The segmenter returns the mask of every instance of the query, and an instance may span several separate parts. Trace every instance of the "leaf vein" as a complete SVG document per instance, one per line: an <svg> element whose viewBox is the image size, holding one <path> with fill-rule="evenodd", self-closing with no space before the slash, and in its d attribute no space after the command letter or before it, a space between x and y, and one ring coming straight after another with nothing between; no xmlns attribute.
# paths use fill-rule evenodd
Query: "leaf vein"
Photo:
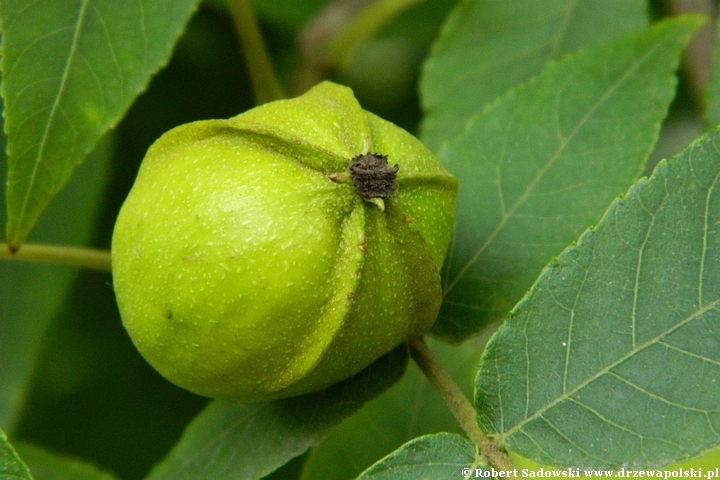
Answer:
<svg viewBox="0 0 720 480"><path fill-rule="evenodd" d="M646 230L645 235L640 245L637 250L637 256L633 289L633 298L631 310L631 326L631 344L633 350L636 346L637 310L641 278L641 273L643 269L643 257L646 246L655 223L656 216L652 213L648 212L651 216L650 224ZM643 209L647 211L641 201L639 202L643 207Z"/></svg>
<svg viewBox="0 0 720 480"><path fill-rule="evenodd" d="M709 311L720 305L720 298L711 303L678 322L677 324L666 331L650 339L643 344L623 355L616 360L581 382L571 390L559 396L539 409L531 415L526 417L505 433L508 436L514 432L521 429L526 424L535 418L542 416L547 410L563 401L568 400L570 396L588 385L595 380L606 374L613 368L619 365L644 349L659 342L662 338L667 336L677 330Z"/></svg>
<svg viewBox="0 0 720 480"><path fill-rule="evenodd" d="M54 120L57 112L60 106L60 102L67 84L70 73L71 67L78 49L79 38L85 21L87 8L90 0L83 0L75 27L72 43L65 65L58 92L50 109L50 114L44 131L39 144L38 153L33 166L29 181L29 186L23 199L18 218L24 218L33 191L32 186L37 182L37 176L42 159Z"/></svg>
<svg viewBox="0 0 720 480"><path fill-rule="evenodd" d="M704 409L692 407L674 402L649 391L632 382L632 381L620 375L616 372L610 371L609 374L630 387L649 397L671 406L685 410L704 413L711 412L720 411L720 409Z"/></svg>
<svg viewBox="0 0 720 480"><path fill-rule="evenodd" d="M182 465L187 465L193 462L195 458L201 458L205 456L208 449L219 443L235 429L249 418L251 422L257 417L258 413L270 404L261 404L251 411L248 411L247 414L240 418L235 422L230 423L227 427L220 432L209 442L202 447L195 451L195 455L190 455L183 458L179 463ZM182 468L177 468L175 477L182 473ZM217 449L213 449L213 453L217 451Z"/></svg>
<svg viewBox="0 0 720 480"><path fill-rule="evenodd" d="M118 77L121 83L120 90L124 92L126 88L125 85L125 78L124 78L120 62L113 44L110 33L104 18L96 7L94 9L104 32L106 38L106 42L109 48L113 62L114 63L118 73ZM94 75L99 84L99 79L92 68L90 64L88 64L90 70ZM104 94L103 96L103 111L104 109Z"/></svg>
<svg viewBox="0 0 720 480"><path fill-rule="evenodd" d="M708 249L708 235L710 211L710 201L713 195L714 189L717 184L720 173L718 173L713 180L710 186L709 185L705 201L704 210L703 226L702 245L698 282L698 305L702 306L704 302L703 297L704 274L706 257ZM689 158L690 168L694 176L694 170L692 167L692 157Z"/></svg>
<svg viewBox="0 0 720 480"><path fill-rule="evenodd" d="M562 389L563 393L567 391L567 383L570 361L571 349L573 344L572 339L572 334L574 325L575 315L578 300L588 279L589 269L583 269L584 275L576 294L572 308L570 310L570 318L568 328L568 334L566 338L563 380L563 387Z"/></svg>
<svg viewBox="0 0 720 480"><path fill-rule="evenodd" d="M556 426L548 419L546 417L542 417L542 420L559 436L564 439L567 443L580 451L590 458L595 458L599 459L600 458L586 450L579 445L575 443L572 439L567 436Z"/></svg>
<svg viewBox="0 0 720 480"><path fill-rule="evenodd" d="M498 223L475 253L459 271L454 278L443 291L444 296L450 292L471 266L475 264L485 250L494 240L510 219L521 206L525 204L531 193L549 170L553 167L569 144L589 121L592 116L639 67L660 48L664 46L664 42L659 42L636 61L631 64L620 78L607 87L605 91L578 122L563 142L559 144L555 152L538 171L506 214L502 216Z"/></svg>
<svg viewBox="0 0 720 480"><path fill-rule="evenodd" d="M572 402L596 416L604 422L616 428L621 431L634 436L641 440L641 442L645 439L650 439L663 442L677 448L682 449L684 446L660 437L653 437L645 436L611 420L590 406L574 398L569 398Z"/></svg>
<svg viewBox="0 0 720 480"><path fill-rule="evenodd" d="M572 15L577 7L577 0L571 0L568 4L563 16L562 22L556 36L552 40L550 47L549 58L555 58L559 53L561 42L569 30Z"/></svg>
<svg viewBox="0 0 720 480"><path fill-rule="evenodd" d="M644 438L637 432L633 431L626 427L615 422L603 415L595 409L588 405L582 402L577 399L571 397L569 400L577 405L582 408L586 410L599 419L603 422L608 424L616 428L621 431L631 435L640 438Z"/></svg>
<svg viewBox="0 0 720 480"><path fill-rule="evenodd" d="M664 346L669 349L676 351L680 353L715 365L720 366L720 361L713 360L709 358L703 356L678 347L667 342L662 340L658 342Z"/></svg>
<svg viewBox="0 0 720 480"><path fill-rule="evenodd" d="M529 433L522 431L518 433L520 433L526 437L538 450L544 453L547 457L552 458L553 456L551 453L546 450L542 444L543 443L538 443ZM545 421L547 420L543 418L541 420Z"/></svg>
<svg viewBox="0 0 720 480"><path fill-rule="evenodd" d="M30 43L20 52L18 54L13 66L18 64L29 51L33 49L35 46L43 41L72 29L72 27L62 27L47 33L39 37ZM58 79L62 82L62 76L55 77L49 77L45 79L40 79L34 82L31 82L29 85L33 86L38 83L49 80L54 80ZM14 104L12 95L4 100L9 107ZM18 91L22 94L28 88L27 86ZM6 76L12 74L9 72L5 72Z"/></svg>
<svg viewBox="0 0 720 480"><path fill-rule="evenodd" d="M140 13L139 18L140 22L143 41L144 48L143 49L143 63L146 67L147 64L148 50L148 43L146 21L146 17L144 8L144 4L142 0L138 0L138 2Z"/></svg>

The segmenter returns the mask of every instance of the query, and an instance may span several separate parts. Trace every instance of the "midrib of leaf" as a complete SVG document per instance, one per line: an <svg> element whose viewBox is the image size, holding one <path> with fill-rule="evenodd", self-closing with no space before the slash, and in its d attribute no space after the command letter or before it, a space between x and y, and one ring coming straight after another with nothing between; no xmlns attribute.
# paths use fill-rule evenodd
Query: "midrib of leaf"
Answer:
<svg viewBox="0 0 720 480"><path fill-rule="evenodd" d="M504 437L508 437L517 431L521 430L526 424L535 419L540 417L548 410L562 401L568 400L580 403L570 397L575 393L588 385L593 381L606 374L616 375L609 371L645 349L657 343L660 343L662 339L707 312L720 305L720 299L717 299L679 322L671 328L657 336L650 339L635 349L632 349L627 353L586 379L571 390L567 391L517 424L499 436ZM635 389L640 390L638 386L631 384ZM663 402L670 403L665 399L660 397ZM688 410L687 406L682 406L683 409ZM709 359L703 357L703 360L710 361ZM633 434L637 435L634 431Z"/></svg>
<svg viewBox="0 0 720 480"><path fill-rule="evenodd" d="M64 93L69 75L78 47L78 40L80 36L83 24L85 20L86 12L89 0L83 0L80 9L70 51L65 66L58 91L51 108L47 123L41 140L30 178L29 187L26 192L18 218L23 219L25 215L29 201L35 185L40 164L44 155L46 143L51 129L54 123L61 99Z"/></svg>
<svg viewBox="0 0 720 480"><path fill-rule="evenodd" d="M658 43L644 55L631 65L627 72L612 85L607 90L602 96L587 112L568 136L561 140L559 147L553 155L539 171L507 213L503 213L500 221L469 261L459 271L443 290L443 296L447 295L462 278L467 271L480 257L485 250L513 216L516 210L522 206L545 174L555 163L568 145L597 110L627 79L632 73L661 47L667 42L663 41ZM503 196L500 194L500 202L504 204Z"/></svg>

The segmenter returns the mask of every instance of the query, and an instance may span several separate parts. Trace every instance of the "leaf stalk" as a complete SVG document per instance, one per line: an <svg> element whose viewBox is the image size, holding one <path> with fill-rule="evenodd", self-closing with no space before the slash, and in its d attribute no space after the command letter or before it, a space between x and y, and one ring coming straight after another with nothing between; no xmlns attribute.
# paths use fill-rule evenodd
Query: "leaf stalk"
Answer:
<svg viewBox="0 0 720 480"><path fill-rule="evenodd" d="M418 366L441 396L451 412L467 435L469 439L477 445L480 457L491 466L499 470L512 470L516 468L513 464L507 453L498 448L495 443L484 434L477 425L475 409L449 374L442 366L436 357L428 347L423 339L416 339L409 342L410 354Z"/></svg>
<svg viewBox="0 0 720 480"><path fill-rule="evenodd" d="M33 244L25 243L21 248L13 252L6 244L0 250L0 260L44 263L60 265L68 265L88 269L106 272L111 272L111 256L109 251L105 250L77 247L54 245Z"/></svg>
<svg viewBox="0 0 720 480"><path fill-rule="evenodd" d="M377 0L361 11L350 23L331 38L327 47L327 54L328 62L335 65L342 71L349 71L356 52L362 45L375 36L383 29L400 15L423 0Z"/></svg>
<svg viewBox="0 0 720 480"><path fill-rule="evenodd" d="M284 91L273 67L260 31L257 20L249 0L227 0L227 4L235 26L236 32L244 54L254 92L256 106L269 102L285 98Z"/></svg>
<svg viewBox="0 0 720 480"><path fill-rule="evenodd" d="M294 93L303 93L316 84L338 71L347 73L351 67L356 53L361 46L376 35L405 11L422 2L424 0L335 0L328 3L303 29L299 38L300 52L302 61L294 74L291 88Z"/></svg>

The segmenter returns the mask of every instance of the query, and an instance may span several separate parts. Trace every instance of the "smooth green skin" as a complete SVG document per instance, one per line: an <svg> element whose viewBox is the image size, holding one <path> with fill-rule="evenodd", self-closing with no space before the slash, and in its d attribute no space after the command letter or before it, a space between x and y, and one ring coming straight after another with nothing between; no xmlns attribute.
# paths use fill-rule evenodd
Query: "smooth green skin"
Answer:
<svg viewBox="0 0 720 480"><path fill-rule="evenodd" d="M318 390L351 376L406 340L426 334L436 319L441 300L439 272L452 231L457 183L419 141L403 130L363 110L348 89L326 81L297 99L269 103L228 120L201 121L181 126L163 135L149 150L115 225L112 248L114 286L124 325L141 354L168 380L200 395L252 402L292 396ZM327 174L346 172L352 157L365 152L384 154L400 166L395 197L384 201L385 210L361 198L350 184L332 182Z"/></svg>

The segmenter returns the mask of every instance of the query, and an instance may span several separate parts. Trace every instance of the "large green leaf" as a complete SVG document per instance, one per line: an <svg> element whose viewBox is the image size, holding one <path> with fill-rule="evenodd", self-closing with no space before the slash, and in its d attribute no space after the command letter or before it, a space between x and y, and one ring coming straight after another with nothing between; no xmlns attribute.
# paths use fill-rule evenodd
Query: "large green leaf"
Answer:
<svg viewBox="0 0 720 480"><path fill-rule="evenodd" d="M442 431L449 432L461 432L460 427L437 392L415 365L411 364L401 382L384 394L366 405L359 411L334 429L324 441L312 449L303 467L302 480L352 480L379 459L389 454L407 442L420 435ZM437 342L428 342L430 347L453 377L469 397L481 350L471 341L459 346L453 347Z"/></svg>
<svg viewBox="0 0 720 480"><path fill-rule="evenodd" d="M696 17L664 21L646 31L566 58L548 66L538 77L499 100L472 121L460 137L441 152L440 158L460 182L455 234L443 274L445 300L434 333L457 342L501 319L530 287L546 263L589 225L597 221L613 197L626 190L639 174L658 136L660 124L673 97L676 82L674 74L681 50L699 24Z"/></svg>
<svg viewBox="0 0 720 480"><path fill-rule="evenodd" d="M320 441L343 419L356 411L368 400L378 395L401 378L408 360L407 348L402 345L355 376L320 392L264 404L243 405L232 402L216 400L209 405L189 426L178 444L163 461L153 469L148 479L157 480L169 478L178 479L218 478L255 479L268 474Z"/></svg>
<svg viewBox="0 0 720 480"><path fill-rule="evenodd" d="M396 451L379 461L359 476L357 480L393 480L404 479L411 480L418 479L465 478L476 475L475 469L481 469L476 463L477 448L473 443L458 435L447 433L438 433L417 438L409 442Z"/></svg>
<svg viewBox="0 0 720 480"><path fill-rule="evenodd" d="M14 449L9 443L5 434L0 429L0 480L34 480L27 468L20 459Z"/></svg>
<svg viewBox="0 0 720 480"><path fill-rule="evenodd" d="M576 50L606 42L647 26L646 2L642 0L517 0L509 2L505 0L462 0L449 17L426 65L421 84L422 100L427 113L422 130L422 140L434 151L439 151L442 144L460 134L469 118L481 111L483 107L508 91L511 87L532 77L551 59Z"/></svg>
<svg viewBox="0 0 720 480"><path fill-rule="evenodd" d="M13 262L0 262L0 337L2 344L0 351L0 426L11 433L25 399L34 367L39 356L43 334L53 318L60 310L64 299L78 270L73 267ZM97 218L100 197L105 191L111 158L112 138L108 137L99 143L86 162L79 168L66 189L53 201L31 236L32 241L70 245L86 245L93 232L93 223ZM5 178L5 164L0 158L0 178ZM5 217L4 205L0 205L0 224L4 223Z"/></svg>
<svg viewBox="0 0 720 480"><path fill-rule="evenodd" d="M38 480L112 480L116 477L107 472L103 472L93 465L76 459L62 456L52 453L33 445L26 443L20 443L16 445L16 449L34 477Z"/></svg>
<svg viewBox="0 0 720 480"><path fill-rule="evenodd" d="M612 204L596 228L590 230L545 269L541 277L488 344L477 380L476 400L482 428L517 453L547 465L604 468L634 468L661 467L720 445L720 225L720 133L716 131L696 142L670 162L661 161L650 180L643 179Z"/></svg>
<svg viewBox="0 0 720 480"><path fill-rule="evenodd" d="M73 170L91 150L103 132L116 123L140 91L144 89L150 77L167 59L174 43L199 0L62 0L3 0L0 4L0 19L2 23L2 95L5 101L5 130L8 136L7 243L15 249L23 243L44 209L69 179Z"/></svg>

